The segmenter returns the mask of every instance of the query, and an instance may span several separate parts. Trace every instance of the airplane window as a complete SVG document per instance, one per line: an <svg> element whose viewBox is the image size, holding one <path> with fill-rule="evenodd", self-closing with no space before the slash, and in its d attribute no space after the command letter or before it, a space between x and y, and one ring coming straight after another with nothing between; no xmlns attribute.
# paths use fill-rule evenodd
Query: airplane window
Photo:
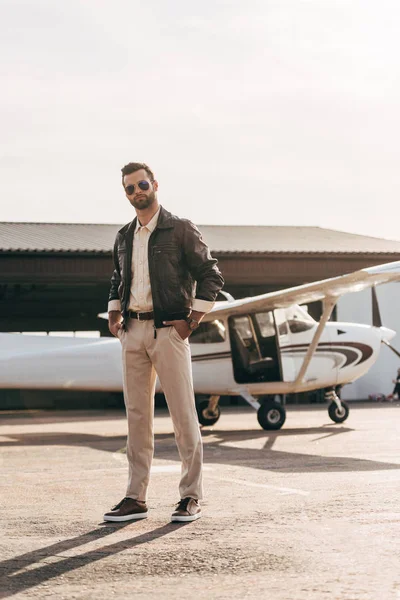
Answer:
<svg viewBox="0 0 400 600"><path fill-rule="evenodd" d="M251 320L249 315L245 315L247 316L237 317L234 318L234 329L240 341L239 346L244 346L248 353L248 357L250 362L260 360L260 351L256 340L254 334ZM233 332L233 339L237 338Z"/></svg>
<svg viewBox="0 0 400 600"><path fill-rule="evenodd" d="M276 309L274 312L275 321L279 336L287 336L289 333L289 329L287 324L286 319L285 309Z"/></svg>
<svg viewBox="0 0 400 600"><path fill-rule="evenodd" d="M226 336L225 333L225 326L223 322L219 320L216 320L211 322L202 322L198 328L191 334L189 338L189 342L194 344L201 343L219 343L224 341Z"/></svg>
<svg viewBox="0 0 400 600"><path fill-rule="evenodd" d="M288 330L288 326L286 321L282 321L278 326L278 332L280 336L288 335L289 331Z"/></svg>
<svg viewBox="0 0 400 600"><path fill-rule="evenodd" d="M292 306L285 310L286 317L291 333L298 333L306 331L313 328L316 323L309 314L298 306Z"/></svg>
<svg viewBox="0 0 400 600"><path fill-rule="evenodd" d="M238 317L234 319L235 327L235 328L242 340L253 338L253 333L250 324L249 317L247 316L243 316L245 317Z"/></svg>
<svg viewBox="0 0 400 600"><path fill-rule="evenodd" d="M260 329L261 335L264 338L275 336L275 329L273 316L273 312L266 312L264 313L259 313L255 315L258 325Z"/></svg>

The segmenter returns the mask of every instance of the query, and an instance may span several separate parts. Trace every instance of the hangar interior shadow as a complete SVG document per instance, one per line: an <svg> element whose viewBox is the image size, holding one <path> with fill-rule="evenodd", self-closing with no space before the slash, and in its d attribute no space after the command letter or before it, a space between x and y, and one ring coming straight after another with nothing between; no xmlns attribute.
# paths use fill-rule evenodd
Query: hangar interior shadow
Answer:
<svg viewBox="0 0 400 600"><path fill-rule="evenodd" d="M287 429L276 431L245 430L227 431L215 429L203 429L202 434L204 445L204 464L233 464L265 471L284 472L323 472L327 470L339 472L352 471L376 471L394 469L400 469L400 464L340 456L323 456L315 452L308 454L277 450L273 447L276 440L282 437L306 435L317 435L317 438L309 441L310 450L314 450L314 444L324 438L343 435L352 431L349 427L330 425L325 426ZM126 444L126 436L107 436L83 433L59 432L39 432L37 433L13 433L5 435L6 439L0 442L0 447L21 446L83 446L106 452L124 452ZM181 462L176 446L173 433L155 434L155 459ZM260 439L265 441L261 448L234 446L238 443Z"/></svg>

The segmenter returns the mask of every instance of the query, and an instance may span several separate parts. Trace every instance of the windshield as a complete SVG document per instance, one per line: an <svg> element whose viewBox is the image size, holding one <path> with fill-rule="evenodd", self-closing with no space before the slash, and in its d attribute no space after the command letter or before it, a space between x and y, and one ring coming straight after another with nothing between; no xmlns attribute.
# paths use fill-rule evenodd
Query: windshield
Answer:
<svg viewBox="0 0 400 600"><path fill-rule="evenodd" d="M273 314L272 312L265 312L263 313L258 313L255 315L257 323L259 327L261 335L264 338L275 336L275 328Z"/></svg>
<svg viewBox="0 0 400 600"><path fill-rule="evenodd" d="M313 328L316 324L313 318L309 315L307 311L298 305L294 305L290 307L285 309L285 313L287 322L292 333L298 333L306 331Z"/></svg>

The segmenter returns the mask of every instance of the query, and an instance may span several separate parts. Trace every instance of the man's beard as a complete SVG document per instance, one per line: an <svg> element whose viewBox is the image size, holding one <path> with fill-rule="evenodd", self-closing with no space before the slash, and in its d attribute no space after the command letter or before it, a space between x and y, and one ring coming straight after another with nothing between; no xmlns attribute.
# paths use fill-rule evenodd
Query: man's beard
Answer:
<svg viewBox="0 0 400 600"><path fill-rule="evenodd" d="M156 195L154 191L151 191L146 197L146 198L143 197L138 200L132 199L131 203L134 207L135 208L140 210L145 209L149 207L153 204L156 199Z"/></svg>

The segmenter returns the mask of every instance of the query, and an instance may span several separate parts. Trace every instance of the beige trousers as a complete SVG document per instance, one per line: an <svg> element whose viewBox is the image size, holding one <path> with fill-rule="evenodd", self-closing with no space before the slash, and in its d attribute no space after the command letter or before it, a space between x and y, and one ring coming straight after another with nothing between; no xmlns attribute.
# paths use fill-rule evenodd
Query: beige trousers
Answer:
<svg viewBox="0 0 400 600"><path fill-rule="evenodd" d="M202 442L195 404L192 375L191 355L189 341L183 340L173 326L157 329L157 337L154 338L154 320L140 322L130 318L127 330L118 334L122 347L124 396L128 425L127 455L129 467L129 474L126 496L146 502L154 447L153 419L156 372L159 377L174 426L175 438L182 464L179 492L181 498L190 497L197 499L202 498Z"/></svg>

